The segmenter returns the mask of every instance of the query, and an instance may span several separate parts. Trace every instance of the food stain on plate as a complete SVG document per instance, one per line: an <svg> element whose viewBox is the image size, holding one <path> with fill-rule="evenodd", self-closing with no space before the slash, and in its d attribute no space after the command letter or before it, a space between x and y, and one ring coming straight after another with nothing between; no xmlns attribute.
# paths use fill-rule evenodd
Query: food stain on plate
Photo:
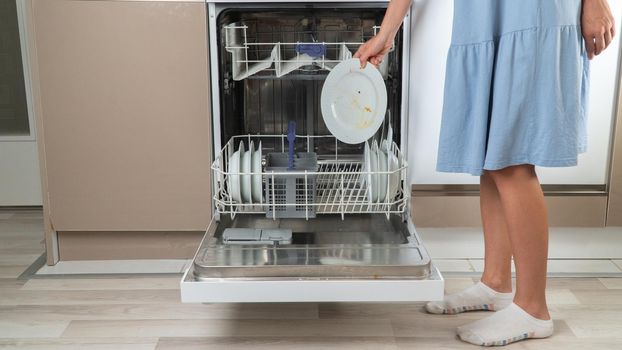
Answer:
<svg viewBox="0 0 622 350"><path fill-rule="evenodd" d="M361 121L357 124L357 127L361 129L365 129L371 126L373 119L367 118Z"/></svg>
<svg viewBox="0 0 622 350"><path fill-rule="evenodd" d="M359 115L359 119L360 119L356 125L359 129L365 129L371 126L373 119L369 113L372 113L372 108L368 106L361 106L358 95L354 95L351 99L351 105L355 110L362 111Z"/></svg>

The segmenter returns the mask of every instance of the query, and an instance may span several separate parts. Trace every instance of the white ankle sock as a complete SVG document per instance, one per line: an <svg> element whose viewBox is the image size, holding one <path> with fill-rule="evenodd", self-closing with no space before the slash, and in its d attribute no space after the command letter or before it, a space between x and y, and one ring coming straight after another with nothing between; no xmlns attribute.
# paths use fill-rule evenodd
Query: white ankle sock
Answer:
<svg viewBox="0 0 622 350"><path fill-rule="evenodd" d="M467 311L484 310L490 310L494 311L503 309L512 303L513 297L513 293L501 293L492 289L480 281L472 286L458 293L446 295L442 301L434 301L426 303L426 310L431 313L438 314L455 314Z"/></svg>
<svg viewBox="0 0 622 350"><path fill-rule="evenodd" d="M462 340L476 345L489 346L494 346L505 345L528 338L545 338L552 335L554 328L552 320L543 320L535 318L525 311L518 305L512 303L508 307L485 318L457 328L458 335Z"/></svg>

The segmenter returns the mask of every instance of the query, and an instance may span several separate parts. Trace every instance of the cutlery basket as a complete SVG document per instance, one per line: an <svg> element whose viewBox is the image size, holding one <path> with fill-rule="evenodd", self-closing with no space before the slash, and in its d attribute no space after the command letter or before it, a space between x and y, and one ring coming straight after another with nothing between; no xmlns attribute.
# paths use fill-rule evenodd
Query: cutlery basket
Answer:
<svg viewBox="0 0 622 350"><path fill-rule="evenodd" d="M269 203L266 213L267 218L314 218L316 214L314 203L316 195L316 175L314 174L318 168L317 157L316 153L310 152L296 153L294 157L293 168L288 168L288 153L269 153L266 158L266 168L264 173L265 181L265 194L266 202ZM295 203L295 205L286 205L289 203ZM290 174L285 174L289 171L293 172Z"/></svg>

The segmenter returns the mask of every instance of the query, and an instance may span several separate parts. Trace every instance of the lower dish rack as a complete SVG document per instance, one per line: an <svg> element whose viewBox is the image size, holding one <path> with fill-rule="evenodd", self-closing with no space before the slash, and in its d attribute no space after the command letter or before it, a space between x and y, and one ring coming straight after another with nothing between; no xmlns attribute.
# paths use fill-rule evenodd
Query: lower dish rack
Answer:
<svg viewBox="0 0 622 350"><path fill-rule="evenodd" d="M231 138L216 157L211 167L215 181L215 189L214 200L219 213L234 216L239 213L250 214L263 214L272 219L291 217L308 219L323 214L339 214L343 217L348 214L382 213L387 215L405 213L408 205L407 194L404 188L408 166L397 144L391 141L385 142L383 148L387 161L387 166L377 163L371 164L370 158L361 153L347 154L340 154L337 140L334 136L296 135L296 158L305 159L304 167L294 167L290 169L283 165L282 158L287 156L287 135L238 135ZM249 161L258 162L254 158L258 152L263 153L260 166L249 165ZM309 155L314 155L317 164L310 166L308 159ZM253 144L260 144L259 149L255 152ZM270 162L274 159L279 159L276 166ZM244 155L244 149L248 149L249 155ZM260 184L261 192L255 187ZM256 196L249 193L262 193Z"/></svg>

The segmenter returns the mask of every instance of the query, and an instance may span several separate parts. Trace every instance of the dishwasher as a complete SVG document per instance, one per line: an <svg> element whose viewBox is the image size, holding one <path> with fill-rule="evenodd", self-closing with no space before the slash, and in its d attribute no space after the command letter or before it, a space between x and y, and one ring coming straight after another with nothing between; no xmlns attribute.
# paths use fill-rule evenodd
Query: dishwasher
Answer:
<svg viewBox="0 0 622 350"><path fill-rule="evenodd" d="M340 61L350 59L359 46L379 30L388 2L207 2L211 90L211 119L214 153L212 167L214 217L181 281L181 301L192 303L235 302L289 302L418 301L441 300L445 283L418 235L410 215L410 186L406 153L408 136L409 25L411 16L407 15L390 51L378 68L386 85L387 108L383 123L372 139L379 142L387 139L385 151L398 166L377 172L366 166L364 144L343 144L328 131L321 114L320 98L325 78ZM382 176L386 179L387 195L374 195L368 183Z"/></svg>

